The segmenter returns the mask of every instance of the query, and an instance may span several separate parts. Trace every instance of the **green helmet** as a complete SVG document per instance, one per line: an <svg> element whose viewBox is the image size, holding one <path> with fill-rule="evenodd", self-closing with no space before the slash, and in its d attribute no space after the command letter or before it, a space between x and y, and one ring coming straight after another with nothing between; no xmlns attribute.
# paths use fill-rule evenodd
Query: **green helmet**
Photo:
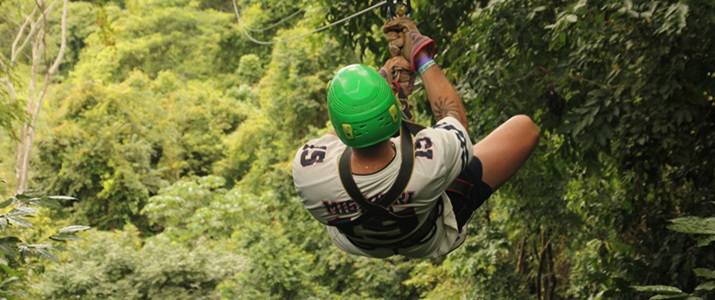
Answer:
<svg viewBox="0 0 715 300"><path fill-rule="evenodd" d="M339 138L348 146L356 148L362 148L370 146L392 137L400 128L402 119L397 100L386 80L376 71L364 65L354 64L340 69L330 83L328 89L328 109L331 122Z"/></svg>

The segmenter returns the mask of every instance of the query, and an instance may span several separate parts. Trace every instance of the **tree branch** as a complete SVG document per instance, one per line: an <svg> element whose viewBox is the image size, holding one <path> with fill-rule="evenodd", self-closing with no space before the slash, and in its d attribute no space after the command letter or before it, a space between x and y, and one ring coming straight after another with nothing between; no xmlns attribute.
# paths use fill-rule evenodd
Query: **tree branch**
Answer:
<svg viewBox="0 0 715 300"><path fill-rule="evenodd" d="M26 17L25 21L21 26L15 39L12 45L11 55L10 62L15 62L18 53L22 51L22 50L27 44L29 37L33 35L35 28L32 18L37 10L36 6L31 13ZM23 33L25 29L28 24L32 24L30 33L28 35L24 40L19 49L17 49L17 45L21 39Z"/></svg>
<svg viewBox="0 0 715 300"><path fill-rule="evenodd" d="M59 52L56 58L54 63L48 72L48 77L56 72L63 58L66 47L66 31L67 27L66 23L68 7L68 0L64 0L62 17L61 22L61 44Z"/></svg>
<svg viewBox="0 0 715 300"><path fill-rule="evenodd" d="M12 46L11 58L11 62L15 62L19 53L21 52L28 43L30 39L34 34L43 18L39 17L34 22L32 19L37 11L40 4L36 4L36 6L31 13L27 17L25 21L19 30L16 38ZM22 43L18 49L17 45L23 35L22 34L28 24L30 24L30 31ZM57 0L55 0L40 13L44 16L53 8L57 1Z"/></svg>
<svg viewBox="0 0 715 300"><path fill-rule="evenodd" d="M3 78L0 78L0 83L2 83L6 85L8 90L10 99L13 100L14 100L16 96L15 97L16 93L14 87L11 81L7 79Z"/></svg>

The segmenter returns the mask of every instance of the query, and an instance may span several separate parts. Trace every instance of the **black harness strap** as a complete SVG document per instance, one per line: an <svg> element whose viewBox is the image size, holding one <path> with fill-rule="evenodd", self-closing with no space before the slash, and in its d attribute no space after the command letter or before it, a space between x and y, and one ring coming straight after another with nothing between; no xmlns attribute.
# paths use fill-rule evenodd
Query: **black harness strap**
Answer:
<svg viewBox="0 0 715 300"><path fill-rule="evenodd" d="M374 203L367 201L360 191L353 178L350 166L350 159L352 152L351 148L347 147L341 156L339 164L339 174L343 185L348 195L362 207L368 213L363 213L360 217L350 222L350 226L362 224L366 220L376 215L391 220L397 220L405 218L390 211L390 206L400 197L407 185L411 177L414 161L414 145L412 136L404 123L401 129L401 149L402 161L397 178L386 194L381 197Z"/></svg>
<svg viewBox="0 0 715 300"><path fill-rule="evenodd" d="M409 235L398 241L386 244L374 245L365 244L358 241L361 237L354 233L354 227L376 217L410 226L401 220L415 217L408 215L401 216L392 211L391 206L403 193L411 177L414 164L414 143L410 127L422 125L403 121L401 129L401 147L402 163L397 178L388 191L374 203L370 202L363 196L353 178L350 166L351 149L347 147L340 158L339 165L339 174L344 188L350 197L364 209L363 214L356 219L347 222L339 223L334 225L356 246L367 249L372 249L376 247L387 248L404 248L419 244L431 238L435 231L435 221L442 212L441 202L437 203L428 217L419 228L403 228L412 231Z"/></svg>
<svg viewBox="0 0 715 300"><path fill-rule="evenodd" d="M400 133L401 137L401 149L402 161L397 178L388 191L374 203L370 202L363 196L354 180L351 170L350 158L352 154L351 148L347 146L340 158L339 165L339 175L344 188L350 197L364 210L358 218L349 221L333 224L355 245L364 249L385 248L407 248L424 242L433 236L436 228L435 222L442 213L442 202L438 201L423 224L402 239L393 243L376 245L369 245L356 240L363 238L354 233L354 227L362 224L366 221L376 217L401 223L400 220L413 217L411 216L402 216L394 213L391 208L392 204L398 199L404 191L411 177L414 165L414 144L412 135L417 133L426 127L419 124L403 119ZM472 187L456 180L448 189L467 195Z"/></svg>

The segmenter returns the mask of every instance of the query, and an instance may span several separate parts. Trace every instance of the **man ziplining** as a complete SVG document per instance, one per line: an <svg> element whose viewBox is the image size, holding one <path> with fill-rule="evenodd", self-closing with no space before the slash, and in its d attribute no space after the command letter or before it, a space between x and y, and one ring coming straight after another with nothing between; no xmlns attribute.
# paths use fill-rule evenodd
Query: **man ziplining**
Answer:
<svg viewBox="0 0 715 300"><path fill-rule="evenodd" d="M435 51L434 41L420 33L410 18L396 18L383 26L393 58L389 59L379 72L366 66L357 64L344 67L336 73L328 87L328 109L333 128L330 134L310 141L297 151L292 168L294 184L306 209L320 222L326 225L331 239L337 247L348 253L377 258L399 255L414 258L430 258L446 255L463 244L466 238L466 225L472 214L486 199L521 168L538 143L539 130L528 116L520 115L510 118L474 146L469 138L467 119L461 98L433 59ZM411 94L415 74L420 76L437 122L434 126L423 128L403 118L396 94Z"/></svg>

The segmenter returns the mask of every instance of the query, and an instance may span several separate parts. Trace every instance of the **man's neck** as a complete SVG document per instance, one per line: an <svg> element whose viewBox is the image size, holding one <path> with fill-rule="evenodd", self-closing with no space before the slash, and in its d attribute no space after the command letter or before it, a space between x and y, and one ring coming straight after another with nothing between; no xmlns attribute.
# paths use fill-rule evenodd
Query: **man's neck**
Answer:
<svg viewBox="0 0 715 300"><path fill-rule="evenodd" d="M364 148L354 148L352 152L351 165L352 172L355 174L369 174L374 173L382 169L391 162L395 155L395 148L390 140L386 140L375 145Z"/></svg>

